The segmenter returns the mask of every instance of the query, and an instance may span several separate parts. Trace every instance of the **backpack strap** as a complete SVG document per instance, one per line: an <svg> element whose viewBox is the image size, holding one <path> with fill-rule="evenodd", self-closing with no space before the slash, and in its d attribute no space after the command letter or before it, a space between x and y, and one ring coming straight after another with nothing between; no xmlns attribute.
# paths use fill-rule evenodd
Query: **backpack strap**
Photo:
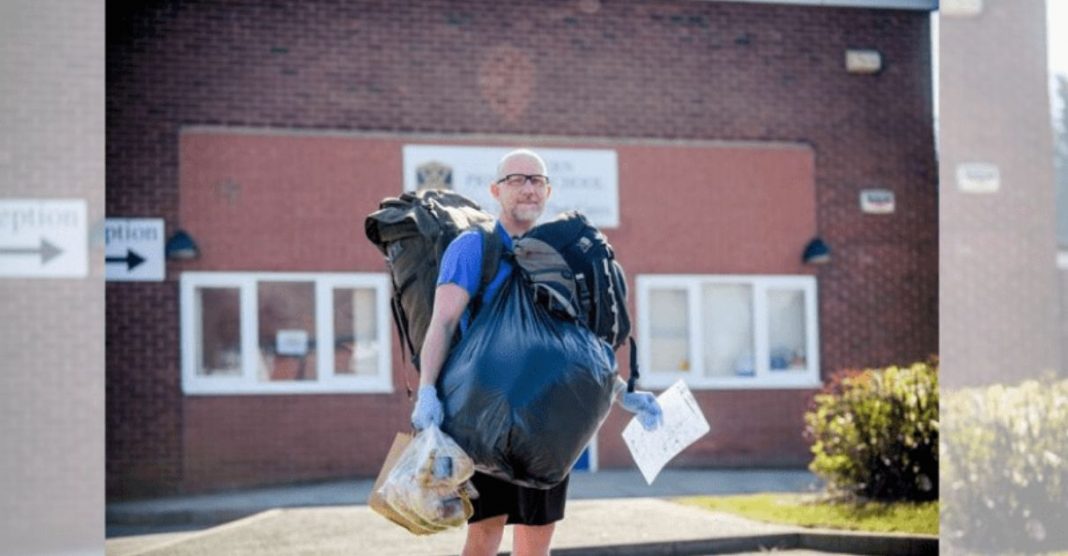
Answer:
<svg viewBox="0 0 1068 556"><path fill-rule="evenodd" d="M504 251L503 241L494 226L487 225L477 227L482 237L482 264L480 285L474 297L471 301L471 310L470 317L472 322L481 308L483 294L496 276Z"/></svg>
<svg viewBox="0 0 1068 556"><path fill-rule="evenodd" d="M627 392L633 392L635 388L636 382L640 377L638 365L637 350L636 343L632 336L629 337L630 349L630 375L627 382Z"/></svg>
<svg viewBox="0 0 1068 556"><path fill-rule="evenodd" d="M394 294L390 301L391 308L396 329L401 342L401 351L403 356L405 346L408 347L408 352L411 358L406 361L410 363L418 370L419 363L410 337L407 333L408 322L401 303L400 296L398 292L398 288L394 287ZM412 400L413 391L410 385L407 374L404 373L405 385L408 399Z"/></svg>

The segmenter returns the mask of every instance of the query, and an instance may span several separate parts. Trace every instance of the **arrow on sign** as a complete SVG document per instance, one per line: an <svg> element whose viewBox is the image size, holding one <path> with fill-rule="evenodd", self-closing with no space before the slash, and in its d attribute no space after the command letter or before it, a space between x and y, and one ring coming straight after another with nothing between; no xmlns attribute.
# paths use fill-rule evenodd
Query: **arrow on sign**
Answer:
<svg viewBox="0 0 1068 556"><path fill-rule="evenodd" d="M41 237L40 246L36 248L30 248L0 247L0 255L15 254L19 255L32 254L40 254L42 265L47 263L63 252L53 244L45 239Z"/></svg>
<svg viewBox="0 0 1068 556"><path fill-rule="evenodd" d="M145 261L145 259L130 249L128 248L126 256L114 257L106 257L106 264L119 263L123 263L127 264L127 271L131 270Z"/></svg>

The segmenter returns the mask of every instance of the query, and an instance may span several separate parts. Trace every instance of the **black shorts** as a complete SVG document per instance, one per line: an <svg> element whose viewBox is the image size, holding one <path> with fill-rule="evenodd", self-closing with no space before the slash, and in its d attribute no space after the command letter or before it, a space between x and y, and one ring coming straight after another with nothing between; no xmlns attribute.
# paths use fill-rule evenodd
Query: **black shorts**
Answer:
<svg viewBox="0 0 1068 556"><path fill-rule="evenodd" d="M474 507L474 514L467 520L470 524L487 518L507 514L507 524L544 525L563 519L570 475L568 474L561 483L549 489L527 488L503 481L477 471L470 480L480 495L471 501Z"/></svg>

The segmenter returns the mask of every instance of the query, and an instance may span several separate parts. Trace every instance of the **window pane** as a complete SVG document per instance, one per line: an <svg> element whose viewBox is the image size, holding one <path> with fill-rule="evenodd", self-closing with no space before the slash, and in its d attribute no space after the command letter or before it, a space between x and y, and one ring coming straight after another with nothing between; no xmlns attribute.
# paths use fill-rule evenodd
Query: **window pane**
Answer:
<svg viewBox="0 0 1068 556"><path fill-rule="evenodd" d="M806 345L804 290L785 290L768 290L769 324L769 368L773 371L805 370L807 366Z"/></svg>
<svg viewBox="0 0 1068 556"><path fill-rule="evenodd" d="M752 296L752 285L737 285L705 284L702 289L702 308L704 360L704 370L706 375L715 377L732 376L755 376L755 371Z"/></svg>
<svg viewBox="0 0 1068 556"><path fill-rule="evenodd" d="M260 361L259 380L267 381L316 380L315 343L316 339L315 320L315 288L313 282L272 282L260 281L258 285L258 341Z"/></svg>
<svg viewBox="0 0 1068 556"><path fill-rule="evenodd" d="M375 307L376 298L374 289L368 288L334 288L333 293L334 331L334 373L340 375L376 375L378 371L379 346L377 340L378 326Z"/></svg>
<svg viewBox="0 0 1068 556"><path fill-rule="evenodd" d="M650 332L651 344L650 348L652 371L688 371L691 366L689 359L688 302L687 289L651 289L650 294Z"/></svg>
<svg viewBox="0 0 1068 556"><path fill-rule="evenodd" d="M198 287L195 294L196 311L199 316L198 353L197 374L202 376L241 375L240 326L240 292L238 288Z"/></svg>

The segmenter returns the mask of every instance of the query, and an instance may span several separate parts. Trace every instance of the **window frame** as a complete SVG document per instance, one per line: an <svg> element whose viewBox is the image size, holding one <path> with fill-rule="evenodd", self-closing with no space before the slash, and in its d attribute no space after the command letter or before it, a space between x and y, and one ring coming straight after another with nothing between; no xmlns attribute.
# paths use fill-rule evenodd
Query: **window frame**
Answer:
<svg viewBox="0 0 1068 556"><path fill-rule="evenodd" d="M181 273L179 281L181 366L182 392L187 395L307 394L359 393L393 393L391 317L389 306L390 278L383 273L255 272L230 272L189 271ZM258 308L257 300L258 282L314 282L316 335L316 380L264 382L259 381ZM334 356L331 351L334 345L333 289L338 287L349 288L373 288L375 294L376 340L379 346L377 374L369 376L347 376L334 374ZM195 292L198 287L238 288L239 300L241 376L208 376L198 375L200 321L195 302Z"/></svg>
<svg viewBox="0 0 1068 556"><path fill-rule="evenodd" d="M818 291L816 277L809 275L710 275L688 274L644 274L636 276L638 324L639 354L641 374L639 382L643 388L667 388L682 378L691 389L718 389L819 388L823 386L819 362ZM706 375L702 337L703 328L702 299L702 287L709 284L742 285L751 287L753 314L755 365L754 376L710 377ZM689 371L659 370L652 368L650 313L650 292L654 289L674 289L687 291L689 362ZM806 370L786 373L770 370L768 290L776 289L801 290L804 294Z"/></svg>

